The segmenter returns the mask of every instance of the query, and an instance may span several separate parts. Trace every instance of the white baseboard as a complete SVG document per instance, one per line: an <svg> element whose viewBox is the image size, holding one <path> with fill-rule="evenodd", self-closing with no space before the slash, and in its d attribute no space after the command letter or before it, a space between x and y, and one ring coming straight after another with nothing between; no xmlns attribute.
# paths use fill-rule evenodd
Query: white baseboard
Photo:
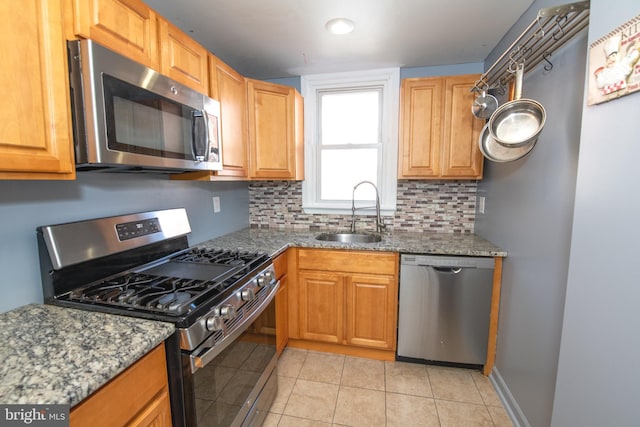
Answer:
<svg viewBox="0 0 640 427"><path fill-rule="evenodd" d="M489 379L493 385L506 411L513 423L515 427L531 427L531 426L500 374L497 368L494 368L489 376Z"/></svg>

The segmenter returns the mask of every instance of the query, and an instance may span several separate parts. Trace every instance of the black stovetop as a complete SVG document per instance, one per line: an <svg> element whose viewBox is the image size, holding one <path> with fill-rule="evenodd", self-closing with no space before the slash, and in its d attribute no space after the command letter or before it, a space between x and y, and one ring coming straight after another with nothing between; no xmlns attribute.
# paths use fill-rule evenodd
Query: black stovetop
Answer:
<svg viewBox="0 0 640 427"><path fill-rule="evenodd" d="M183 317L205 305L210 307L243 283L243 279L248 278L252 272L270 259L266 254L212 249L193 248L162 263L140 268L79 287L55 298L60 301L82 304L91 304L116 310L120 309L142 313L161 315L166 318Z"/></svg>

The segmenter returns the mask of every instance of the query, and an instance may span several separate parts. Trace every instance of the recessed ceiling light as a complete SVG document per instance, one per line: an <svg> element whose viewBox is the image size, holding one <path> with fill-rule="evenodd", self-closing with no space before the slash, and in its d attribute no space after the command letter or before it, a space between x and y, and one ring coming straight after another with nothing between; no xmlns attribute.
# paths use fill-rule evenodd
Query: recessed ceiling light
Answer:
<svg viewBox="0 0 640 427"><path fill-rule="evenodd" d="M354 28L354 22L346 18L336 18L328 21L325 25L328 31L334 34L338 35L342 35L347 34L352 32Z"/></svg>

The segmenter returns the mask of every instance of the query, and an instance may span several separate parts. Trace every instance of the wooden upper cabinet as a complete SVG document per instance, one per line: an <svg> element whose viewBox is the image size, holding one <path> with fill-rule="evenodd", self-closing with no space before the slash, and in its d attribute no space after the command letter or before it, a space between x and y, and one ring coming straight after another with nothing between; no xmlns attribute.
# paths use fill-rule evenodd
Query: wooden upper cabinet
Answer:
<svg viewBox="0 0 640 427"><path fill-rule="evenodd" d="M439 173L441 114L443 102L442 85L439 79L403 79L401 85L401 98L399 152L399 162L400 178L413 176L426 177L437 177Z"/></svg>
<svg viewBox="0 0 640 427"><path fill-rule="evenodd" d="M71 133L70 98L68 86L67 59L63 22L62 0L24 0L17 4L13 2L0 2L0 20L3 36L0 40L0 49L3 53L3 65L0 69L0 80L3 84L3 99L0 105L0 179L75 179L75 173Z"/></svg>
<svg viewBox="0 0 640 427"><path fill-rule="evenodd" d="M149 67L159 70L157 17L156 13L140 0L73 0L73 31L76 36L91 39L125 56Z"/></svg>
<svg viewBox="0 0 640 427"><path fill-rule="evenodd" d="M160 53L160 72L165 75L175 80L204 94L209 93L209 84L208 51L185 33L161 17L158 17Z"/></svg>
<svg viewBox="0 0 640 427"><path fill-rule="evenodd" d="M478 75L464 75L445 78L445 92L443 134L443 143L441 172L443 176L454 178L482 178L483 166L483 156L479 148L478 139L485 121L477 118L471 112L471 107L476 96L471 90L478 79Z"/></svg>
<svg viewBox="0 0 640 427"><path fill-rule="evenodd" d="M478 138L484 122L474 117L471 112L474 95L470 90L480 75L462 75L442 77L403 79L401 90L400 136L399 147L399 179L482 179L483 157L478 146Z"/></svg>
<svg viewBox="0 0 640 427"><path fill-rule="evenodd" d="M214 55L209 55L210 81L210 96L221 103L221 122L222 156L223 170L215 172L217 176L226 176L242 178L248 177L248 140L247 117L247 96L245 78Z"/></svg>
<svg viewBox="0 0 640 427"><path fill-rule="evenodd" d="M247 79L248 96L249 156L250 179L278 179L303 180L303 134L302 113L303 105L301 96L294 88L257 80Z"/></svg>

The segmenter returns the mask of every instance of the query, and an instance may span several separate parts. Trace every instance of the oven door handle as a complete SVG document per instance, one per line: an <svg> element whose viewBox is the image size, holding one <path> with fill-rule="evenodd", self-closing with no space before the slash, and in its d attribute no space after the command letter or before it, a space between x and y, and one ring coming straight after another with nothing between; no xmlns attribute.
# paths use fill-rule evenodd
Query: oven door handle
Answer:
<svg viewBox="0 0 640 427"><path fill-rule="evenodd" d="M270 292L266 299L262 301L256 310L244 321L243 326L236 329L226 336L216 345L201 355L190 355L191 368L191 372L194 373L208 364L246 330L262 313L273 300L280 286L280 281L277 281ZM209 344L209 340L208 340L200 346L205 347Z"/></svg>

